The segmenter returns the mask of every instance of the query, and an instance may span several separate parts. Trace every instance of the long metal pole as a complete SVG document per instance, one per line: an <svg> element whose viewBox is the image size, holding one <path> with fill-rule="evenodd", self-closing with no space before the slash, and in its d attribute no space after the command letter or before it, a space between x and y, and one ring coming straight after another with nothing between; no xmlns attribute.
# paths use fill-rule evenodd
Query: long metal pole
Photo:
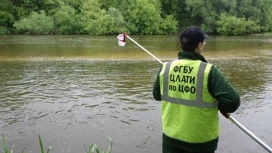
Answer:
<svg viewBox="0 0 272 153"><path fill-rule="evenodd" d="M222 115L226 117L226 118L230 120L243 131L247 134L258 143L265 149L270 153L272 153L272 149L266 144L255 135L251 132L245 127L235 119L227 113L225 113L221 112ZM125 34L127 38L128 38L142 49L150 55L155 59L162 64L163 64L163 62L147 50L142 46L139 44L126 34Z"/></svg>
<svg viewBox="0 0 272 153"><path fill-rule="evenodd" d="M151 53L139 44L131 38L126 34L125 34L127 38L128 38L142 49L150 55L155 59L162 64L163 64L163 62Z"/></svg>
<svg viewBox="0 0 272 153"><path fill-rule="evenodd" d="M265 149L270 153L272 153L272 148L270 147L261 140L255 135L244 126L240 123L234 118L227 113L221 112L222 115L231 121L243 131L258 143Z"/></svg>

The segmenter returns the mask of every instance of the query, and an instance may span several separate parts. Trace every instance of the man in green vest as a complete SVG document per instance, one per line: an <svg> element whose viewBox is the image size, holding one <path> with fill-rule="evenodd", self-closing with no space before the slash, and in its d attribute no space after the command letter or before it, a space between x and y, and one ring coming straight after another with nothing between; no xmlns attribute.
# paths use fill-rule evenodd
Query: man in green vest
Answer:
<svg viewBox="0 0 272 153"><path fill-rule="evenodd" d="M217 148L217 145L219 137L219 125L218 110L227 113L231 113L237 110L240 104L240 98L239 94L229 83L217 67L207 62L201 54L203 51L208 35L204 34L199 27L191 26L183 30L180 35L180 40L181 50L178 55L178 60L164 63L156 79L153 89L153 95L156 100L161 101L162 113L162 124L163 132L162 145L163 153L214 153Z"/></svg>

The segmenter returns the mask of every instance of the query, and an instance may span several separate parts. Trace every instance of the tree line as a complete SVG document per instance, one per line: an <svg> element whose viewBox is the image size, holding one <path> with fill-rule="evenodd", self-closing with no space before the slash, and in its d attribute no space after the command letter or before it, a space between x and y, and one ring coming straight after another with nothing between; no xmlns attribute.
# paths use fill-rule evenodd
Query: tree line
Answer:
<svg viewBox="0 0 272 153"><path fill-rule="evenodd" d="M177 33L179 30L191 25L195 25L200 27L207 33L222 35L243 35L255 33L272 32L272 0L0 0L0 34L77 34L100 35L110 35L125 32L132 34L152 35L173 34Z"/></svg>

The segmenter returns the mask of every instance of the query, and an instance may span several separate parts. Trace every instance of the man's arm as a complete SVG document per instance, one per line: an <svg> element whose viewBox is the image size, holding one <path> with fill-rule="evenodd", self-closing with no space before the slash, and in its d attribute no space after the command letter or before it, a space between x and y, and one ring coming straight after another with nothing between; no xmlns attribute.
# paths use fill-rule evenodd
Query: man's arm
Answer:
<svg viewBox="0 0 272 153"><path fill-rule="evenodd" d="M153 88L153 96L155 100L160 101L161 101L160 86L160 76L159 78L160 74L159 76L160 72L159 70L159 72L154 83Z"/></svg>
<svg viewBox="0 0 272 153"><path fill-rule="evenodd" d="M212 95L218 102L218 109L223 112L227 113L231 113L237 110L240 105L240 98L239 94L236 90L226 79L219 69L215 67L212 67L212 68L209 75L209 90Z"/></svg>

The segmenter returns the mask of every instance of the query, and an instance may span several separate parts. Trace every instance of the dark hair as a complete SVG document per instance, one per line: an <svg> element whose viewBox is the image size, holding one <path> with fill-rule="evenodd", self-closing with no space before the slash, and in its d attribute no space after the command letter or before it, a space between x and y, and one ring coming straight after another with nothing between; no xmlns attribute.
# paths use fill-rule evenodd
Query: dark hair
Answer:
<svg viewBox="0 0 272 153"><path fill-rule="evenodd" d="M205 40L203 39L208 39L208 35L204 34L200 28L196 26L190 26L183 30L180 35L180 41L181 47L183 51L188 51L192 52L196 49L199 42L203 42Z"/></svg>

